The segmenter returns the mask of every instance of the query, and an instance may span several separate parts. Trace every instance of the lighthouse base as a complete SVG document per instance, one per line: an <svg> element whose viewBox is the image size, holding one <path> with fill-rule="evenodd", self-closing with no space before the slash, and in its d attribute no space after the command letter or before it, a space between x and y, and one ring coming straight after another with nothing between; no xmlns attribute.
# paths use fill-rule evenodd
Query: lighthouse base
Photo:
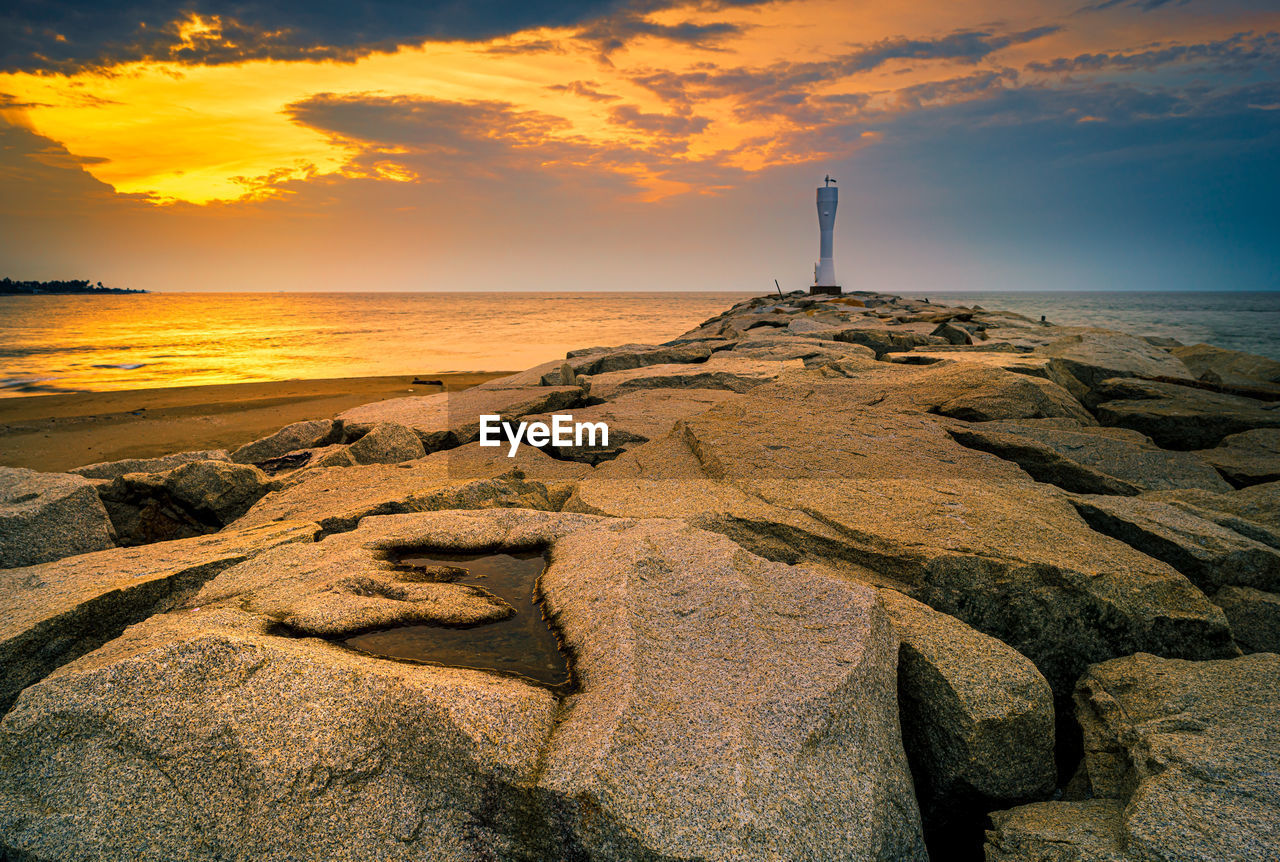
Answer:
<svg viewBox="0 0 1280 862"><path fill-rule="evenodd" d="M842 295L842 287L839 285L819 285L815 284L810 287L809 291L810 295Z"/></svg>

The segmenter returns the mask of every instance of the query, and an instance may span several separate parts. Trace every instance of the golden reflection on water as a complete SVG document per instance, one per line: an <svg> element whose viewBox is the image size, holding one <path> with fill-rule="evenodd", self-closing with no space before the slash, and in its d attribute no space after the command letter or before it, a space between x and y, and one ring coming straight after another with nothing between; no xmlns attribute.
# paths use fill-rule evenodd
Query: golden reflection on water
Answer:
<svg viewBox="0 0 1280 862"><path fill-rule="evenodd" d="M724 293L502 294L279 293L271 294L163 294L100 296L0 296L0 397L74 391L91 391L280 380L521 369L562 357L566 351L590 346L670 340L747 295Z"/></svg>

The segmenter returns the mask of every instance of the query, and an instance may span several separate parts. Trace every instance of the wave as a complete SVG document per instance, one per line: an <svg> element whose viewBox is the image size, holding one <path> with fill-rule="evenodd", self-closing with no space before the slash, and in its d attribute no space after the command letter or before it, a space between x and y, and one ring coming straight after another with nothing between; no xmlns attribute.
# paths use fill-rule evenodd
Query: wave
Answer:
<svg viewBox="0 0 1280 862"><path fill-rule="evenodd" d="M79 389L47 384L58 379L51 377L41 378L0 378L0 390L7 390L14 393L58 393L63 394L84 391Z"/></svg>
<svg viewBox="0 0 1280 862"><path fill-rule="evenodd" d="M0 348L0 358L19 358L31 356L59 354L125 352L134 349L133 345L124 344L112 345L72 345L50 344L48 345L31 345L20 347L6 347Z"/></svg>

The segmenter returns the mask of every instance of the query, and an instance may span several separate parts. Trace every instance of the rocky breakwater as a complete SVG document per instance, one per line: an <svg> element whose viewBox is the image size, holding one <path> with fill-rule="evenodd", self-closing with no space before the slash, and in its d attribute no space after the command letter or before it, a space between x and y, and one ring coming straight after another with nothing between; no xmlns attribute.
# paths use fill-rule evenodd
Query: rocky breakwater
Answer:
<svg viewBox="0 0 1280 862"><path fill-rule="evenodd" d="M838 297L776 296L745 301L667 344L592 348L462 393L393 399L291 426L235 449L86 466L69 475L15 471L0 478L0 607L6 610L0 746L0 854L19 859L925 859L1198 859L1278 856L1276 643L1280 643L1280 502L1273 437L1280 426L1280 366L1257 356L870 293ZM483 447L480 416L532 422L560 413L610 425L608 444ZM554 638L571 677L555 686L508 670L524 648L528 624ZM476 554L546 561L522 598L465 572ZM419 652L369 647L399 637Z"/></svg>

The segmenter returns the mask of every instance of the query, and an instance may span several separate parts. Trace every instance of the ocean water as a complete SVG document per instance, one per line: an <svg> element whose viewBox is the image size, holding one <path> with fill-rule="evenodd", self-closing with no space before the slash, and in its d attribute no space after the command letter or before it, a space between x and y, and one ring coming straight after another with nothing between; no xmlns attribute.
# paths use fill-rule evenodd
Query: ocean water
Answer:
<svg viewBox="0 0 1280 862"><path fill-rule="evenodd" d="M0 396L315 378L331 378L475 371L518 371L558 357L573 349L631 342L650 343L670 340L750 294L656 293L313 293L216 294L204 293L164 293L118 296L0 296Z"/></svg>
<svg viewBox="0 0 1280 862"><path fill-rule="evenodd" d="M980 305L986 309L1011 311L1038 320L1043 314L1050 323L1061 325L1092 326L1121 330L1137 335L1174 338L1186 344L1204 343L1280 359L1280 291L1260 292L1081 292L988 292L984 293L914 292L904 295L929 297L932 301L953 305Z"/></svg>
<svg viewBox="0 0 1280 862"><path fill-rule="evenodd" d="M521 370L586 346L667 341L751 294L696 292L668 293L474 293L160 294L97 297L75 296L0 297L0 396L278 380L476 371ZM1280 358L1280 293L938 293L915 293L946 304L978 304L1064 324L1098 326L1215 345Z"/></svg>

